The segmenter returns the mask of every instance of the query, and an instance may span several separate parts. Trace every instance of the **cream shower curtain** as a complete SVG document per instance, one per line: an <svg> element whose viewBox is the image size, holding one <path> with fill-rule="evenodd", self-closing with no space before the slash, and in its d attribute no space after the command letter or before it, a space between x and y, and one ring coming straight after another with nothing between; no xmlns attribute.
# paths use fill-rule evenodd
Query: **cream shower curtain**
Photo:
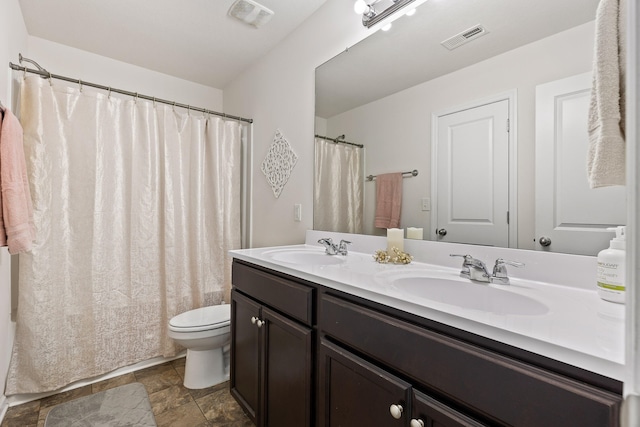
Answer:
<svg viewBox="0 0 640 427"><path fill-rule="evenodd" d="M118 99L107 94L72 88L34 76L25 78L21 90L21 117L37 234L33 252L20 256L17 328L6 394L42 392L57 389L71 382L103 374L117 368L154 357L175 355L176 349L167 335L167 323L172 316L196 307L229 302L230 266L227 250L240 247L240 181L242 125L237 122L178 112L167 106L134 99Z"/></svg>
<svg viewBox="0 0 640 427"><path fill-rule="evenodd" d="M362 148L346 144L338 144L319 138L315 138L315 171L314 194L314 229L318 230L351 233L363 233L363 185Z"/></svg>

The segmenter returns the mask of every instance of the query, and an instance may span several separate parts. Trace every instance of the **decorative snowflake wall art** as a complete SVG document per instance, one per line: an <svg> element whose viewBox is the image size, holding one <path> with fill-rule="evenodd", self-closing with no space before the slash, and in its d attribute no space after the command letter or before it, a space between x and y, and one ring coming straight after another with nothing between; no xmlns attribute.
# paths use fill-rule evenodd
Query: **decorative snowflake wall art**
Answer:
<svg viewBox="0 0 640 427"><path fill-rule="evenodd" d="M288 180L297 161L297 156L293 151L290 145L279 129L277 129L273 141L265 158L262 163L261 169L273 191L277 199Z"/></svg>

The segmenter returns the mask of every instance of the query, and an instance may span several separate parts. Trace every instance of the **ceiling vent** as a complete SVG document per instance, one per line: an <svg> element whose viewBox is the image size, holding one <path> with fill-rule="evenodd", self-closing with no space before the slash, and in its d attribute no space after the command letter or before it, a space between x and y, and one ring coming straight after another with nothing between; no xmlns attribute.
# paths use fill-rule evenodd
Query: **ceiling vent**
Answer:
<svg viewBox="0 0 640 427"><path fill-rule="evenodd" d="M264 6L257 3L251 0L236 0L231 6L228 12L228 15L237 19L256 28L258 28L269 22L274 14L274 12Z"/></svg>
<svg viewBox="0 0 640 427"><path fill-rule="evenodd" d="M476 25L440 43L449 50L452 50L462 45L480 37L488 33L485 27L481 25Z"/></svg>

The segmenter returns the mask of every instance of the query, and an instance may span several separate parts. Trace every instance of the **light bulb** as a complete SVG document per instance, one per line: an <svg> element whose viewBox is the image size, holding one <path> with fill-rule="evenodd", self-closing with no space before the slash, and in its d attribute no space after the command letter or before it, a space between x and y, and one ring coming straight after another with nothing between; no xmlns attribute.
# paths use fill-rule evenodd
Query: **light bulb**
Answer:
<svg viewBox="0 0 640 427"><path fill-rule="evenodd" d="M411 8L413 9L409 9L406 13L406 16L413 16L416 12L416 8Z"/></svg>
<svg viewBox="0 0 640 427"><path fill-rule="evenodd" d="M392 26L392 23L388 23L382 27L381 30L386 32L390 30Z"/></svg>
<svg viewBox="0 0 640 427"><path fill-rule="evenodd" d="M363 14L368 8L369 7L365 0L356 0L355 4L354 5L354 9L355 13L359 14Z"/></svg>

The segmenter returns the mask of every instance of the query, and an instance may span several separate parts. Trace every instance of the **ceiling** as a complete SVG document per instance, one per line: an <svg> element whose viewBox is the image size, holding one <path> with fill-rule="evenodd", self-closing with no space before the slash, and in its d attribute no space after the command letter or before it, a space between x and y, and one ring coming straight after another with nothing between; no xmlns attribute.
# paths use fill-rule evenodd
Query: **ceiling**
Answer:
<svg viewBox="0 0 640 427"><path fill-rule="evenodd" d="M429 0L419 6L415 16L398 18L389 32L379 31L321 66L316 70L316 116L327 118L470 65L562 31L594 20L599 0ZM441 42L478 24L484 25L489 33L451 51L442 46Z"/></svg>
<svg viewBox="0 0 640 427"><path fill-rule="evenodd" d="M52 1L30 0L19 0L28 33L31 35L212 87L222 89L235 77L268 52L321 6L327 0L256 0L275 13L270 22L258 29L228 16L227 12L235 0L190 0L186 1L168 0L60 0Z"/></svg>

